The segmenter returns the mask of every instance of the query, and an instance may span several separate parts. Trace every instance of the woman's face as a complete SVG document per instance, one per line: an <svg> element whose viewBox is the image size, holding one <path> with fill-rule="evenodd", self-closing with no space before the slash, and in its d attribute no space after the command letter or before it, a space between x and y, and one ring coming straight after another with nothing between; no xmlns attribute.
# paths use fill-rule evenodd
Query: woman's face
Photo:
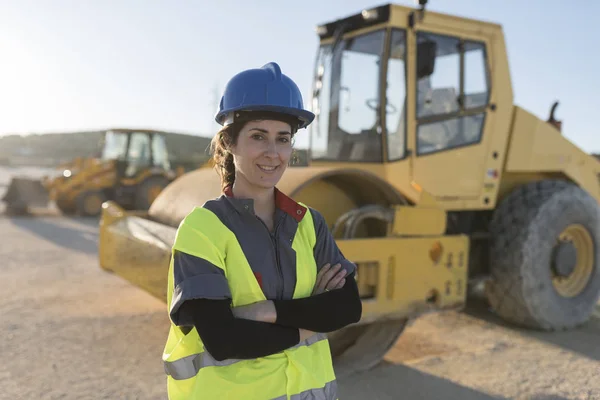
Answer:
<svg viewBox="0 0 600 400"><path fill-rule="evenodd" d="M241 130L237 142L232 149L236 171L236 182L241 177L251 185L263 188L272 188L278 183L289 162L293 151L290 125L284 122L273 120L249 121Z"/></svg>

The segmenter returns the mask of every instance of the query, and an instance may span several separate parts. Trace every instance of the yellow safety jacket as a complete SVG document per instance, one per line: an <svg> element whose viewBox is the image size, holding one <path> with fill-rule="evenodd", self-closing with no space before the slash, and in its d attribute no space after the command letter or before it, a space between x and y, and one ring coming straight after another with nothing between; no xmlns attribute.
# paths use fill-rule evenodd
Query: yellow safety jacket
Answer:
<svg viewBox="0 0 600 400"><path fill-rule="evenodd" d="M162 355L167 378L169 400L208 399L214 400L237 399L251 400L284 399L298 400L309 399L335 400L336 384L329 344L325 334L317 334L293 347L276 354L249 360L232 359L221 361L215 360L205 348L195 328L186 333L171 321L167 342ZM205 208L196 208L180 223L172 251L181 251L206 260L224 271L231 293L234 307L250 304L266 299L233 232L228 229L214 213ZM296 284L293 298L301 298L310 296L316 280L317 268L313 253L316 239L312 216L308 211L299 223L297 232L293 239L292 246L296 253ZM173 257L171 257L168 280L168 305L170 310L173 296Z"/></svg>

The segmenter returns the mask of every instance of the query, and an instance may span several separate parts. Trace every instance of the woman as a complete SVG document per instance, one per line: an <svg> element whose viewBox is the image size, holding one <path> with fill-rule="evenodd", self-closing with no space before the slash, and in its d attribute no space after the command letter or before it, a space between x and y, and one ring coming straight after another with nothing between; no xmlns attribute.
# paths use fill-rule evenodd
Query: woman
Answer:
<svg viewBox="0 0 600 400"><path fill-rule="evenodd" d="M320 213L289 198L276 187L292 156L294 134L312 122L314 115L303 108L302 97L296 84L282 72L276 63L269 63L261 68L243 71L230 80L222 97L216 119L223 127L212 141L213 162L221 178L223 195L195 209L183 220L178 229L169 270L168 300L171 326L163 357L170 399L243 399L248 400L287 399L337 399L337 388L326 334L360 320L362 308L354 276L356 267L341 254Z"/></svg>

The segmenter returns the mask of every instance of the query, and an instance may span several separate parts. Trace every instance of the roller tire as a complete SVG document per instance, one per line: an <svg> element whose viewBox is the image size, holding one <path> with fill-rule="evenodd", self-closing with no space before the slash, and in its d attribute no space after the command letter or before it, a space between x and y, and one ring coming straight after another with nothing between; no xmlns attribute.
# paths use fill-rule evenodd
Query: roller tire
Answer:
<svg viewBox="0 0 600 400"><path fill-rule="evenodd" d="M491 241L490 246L490 260L491 278L486 286L487 298L493 310L505 320L516 325L537 330L551 331L572 329L586 322L590 317L600 296L600 213L596 200L584 190L569 182L556 180L546 180L525 185L517 189L501 202L490 222ZM593 264L590 277L584 289L574 297L563 297L555 289L552 283L550 263L553 244L561 231L569 224L581 224L590 234L593 245Z"/></svg>
<svg viewBox="0 0 600 400"><path fill-rule="evenodd" d="M377 321L367 325L353 325L332 333L328 335L335 373L338 378L342 378L357 373L368 370L374 367L382 361L384 357L395 344L407 325L407 319L393 320Z"/></svg>

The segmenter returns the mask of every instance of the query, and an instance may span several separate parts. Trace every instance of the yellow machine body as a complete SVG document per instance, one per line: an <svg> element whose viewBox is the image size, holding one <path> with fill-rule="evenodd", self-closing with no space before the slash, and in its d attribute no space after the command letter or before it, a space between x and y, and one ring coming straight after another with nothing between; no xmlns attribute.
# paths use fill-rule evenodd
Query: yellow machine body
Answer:
<svg viewBox="0 0 600 400"><path fill-rule="evenodd" d="M561 134L559 129L513 103L513 92L502 25L427 11L419 21L419 11L408 7L391 4L389 14L389 22L353 31L344 37L352 38L383 29L404 29L407 37L406 44L408 57L413 56L411 62L406 62L406 156L396 161L391 160L385 135L382 140L385 163L336 163L337 168L363 169L379 176L412 202L418 203L421 188L430 193L441 208L448 210L466 210L493 209L500 198L519 184L549 177L563 177L573 181L600 200L600 193L597 175L600 170L600 164L596 158L579 148ZM416 66L414 60L416 49L415 33L420 31L451 36L466 40L484 44L488 79L487 87L488 101L480 109L485 117L479 140L475 143L420 156L417 151L416 86ZM311 161L312 166L331 165L333 161ZM407 29L407 23L413 17L415 29ZM322 39L323 44L332 43L334 38ZM450 115L458 116L468 114L458 112ZM382 74L387 72L384 67Z"/></svg>

